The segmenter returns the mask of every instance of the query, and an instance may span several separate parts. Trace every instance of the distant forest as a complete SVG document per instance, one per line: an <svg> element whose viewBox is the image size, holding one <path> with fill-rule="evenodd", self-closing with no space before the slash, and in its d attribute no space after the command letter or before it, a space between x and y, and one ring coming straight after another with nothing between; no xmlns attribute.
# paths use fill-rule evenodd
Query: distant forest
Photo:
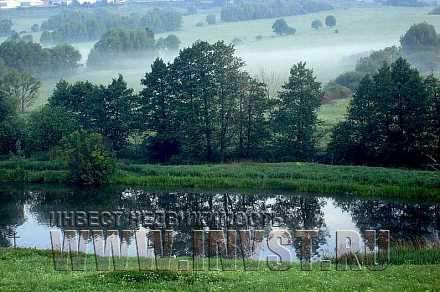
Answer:
<svg viewBox="0 0 440 292"><path fill-rule="evenodd" d="M283 1L258 1L250 3L250 2L226 5L221 11L221 20L226 22L247 20L267 18L272 18L284 16L298 15L334 9L331 5L323 1Z"/></svg>
<svg viewBox="0 0 440 292"><path fill-rule="evenodd" d="M92 12L76 10L76 11L67 10L49 18L49 19L41 24L42 34L40 40L43 43L53 43L74 42L96 40L100 38L108 30L116 28L121 29L148 29L156 33L178 30L182 24L182 15L174 10L168 9L153 9L142 15L133 13L129 15L123 16L111 13L105 10L93 10Z"/></svg>

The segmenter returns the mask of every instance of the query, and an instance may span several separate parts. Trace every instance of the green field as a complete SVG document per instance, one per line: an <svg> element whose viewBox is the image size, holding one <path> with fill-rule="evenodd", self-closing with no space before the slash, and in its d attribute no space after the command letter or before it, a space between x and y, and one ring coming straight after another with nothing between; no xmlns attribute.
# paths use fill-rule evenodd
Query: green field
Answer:
<svg viewBox="0 0 440 292"><path fill-rule="evenodd" d="M395 265L389 266L383 271L369 271L365 269L358 271L319 271L319 264L315 264L313 271L301 271L298 264L294 264L288 271L271 271L267 269L259 271L251 271L173 272L169 271L155 272L96 272L92 271L82 272L62 272L54 270L50 252L27 249L0 249L0 286L2 291L47 291L51 290L64 291L226 291L322 291L326 290L339 291L434 291L440 289L440 267L436 265Z"/></svg>
<svg viewBox="0 0 440 292"><path fill-rule="evenodd" d="M116 172L110 180L109 184L136 186L143 186L165 188L236 189L261 190L279 190L293 192L317 194L327 194L386 198L427 199L438 201L440 197L440 176L439 172L407 170L356 166L335 166L311 163L296 163L242 163L168 166L162 165L147 165L120 163ZM20 182L25 183L69 183L67 169L63 163L54 161L9 160L0 162L0 183Z"/></svg>

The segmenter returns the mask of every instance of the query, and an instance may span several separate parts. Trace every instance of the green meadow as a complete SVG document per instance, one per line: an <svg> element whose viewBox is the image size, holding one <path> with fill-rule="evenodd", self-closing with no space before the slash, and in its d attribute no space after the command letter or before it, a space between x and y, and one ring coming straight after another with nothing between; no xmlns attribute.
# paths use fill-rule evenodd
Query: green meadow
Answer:
<svg viewBox="0 0 440 292"><path fill-rule="evenodd" d="M288 271L271 271L266 268L258 271L214 271L192 272L159 271L151 272L121 271L105 272L87 271L81 272L55 271L53 267L52 256L49 251L41 251L29 249L0 249L0 285L2 291L46 291L50 290L65 291L223 291L227 290L234 291L322 291L326 290L339 291L433 291L440 289L440 269L438 265L428 264L416 265L412 264L398 265L391 265L382 271L370 271L365 268L360 271L337 271L333 269L329 271L320 271L319 264L315 264L312 271L301 271L298 263L294 264Z"/></svg>
<svg viewBox="0 0 440 292"><path fill-rule="evenodd" d="M359 196L377 198L413 199L418 200L427 199L437 201L440 197L440 173L433 171L422 171L360 166L335 166L311 163L290 162L292 163L242 163L220 164L190 165L156 165L120 163L115 174L109 180L109 184L166 188L221 189L262 190L277 190L302 193L342 195L353 197ZM61 162L51 161L9 160L0 162L0 183L68 183L68 172L66 166Z"/></svg>

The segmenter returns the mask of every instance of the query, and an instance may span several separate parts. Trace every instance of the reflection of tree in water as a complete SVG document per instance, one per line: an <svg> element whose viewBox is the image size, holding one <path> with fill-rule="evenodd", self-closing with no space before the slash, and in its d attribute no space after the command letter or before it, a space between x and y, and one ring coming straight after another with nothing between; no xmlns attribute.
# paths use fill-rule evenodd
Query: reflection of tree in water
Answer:
<svg viewBox="0 0 440 292"><path fill-rule="evenodd" d="M397 202L390 202L374 200L353 200L349 201L343 200L336 200L336 204L345 211L350 213L355 223L362 233L368 229L372 229L377 230L381 229L390 230L390 236L394 242L401 241L412 241L416 242L425 241L439 241L438 232L440 229L440 204L425 204Z"/></svg>
<svg viewBox="0 0 440 292"><path fill-rule="evenodd" d="M253 212L260 214L264 212L274 214L284 219L284 226L292 230L301 229L319 229L321 232L318 240L314 242L313 249L316 253L318 245L325 243L325 225L321 209L325 203L313 197L245 194L244 195L223 193L219 194L207 193L179 192L147 192L137 189L108 188L104 189L71 190L67 189L57 193L33 192L33 199L32 210L38 214L38 221L49 224L50 216L50 211L92 211L135 210L155 212L173 212L184 215L184 220L175 228L174 245L174 251L175 255L190 254L191 248L192 230L202 228L192 215L207 219L206 225L213 229L219 229L218 221L213 221L211 217L205 214L222 214L227 213L234 214L241 212L247 215ZM245 220L244 225L227 227L230 229L243 229L252 228L270 230L268 226L249 226ZM130 229L136 227L128 223L120 228ZM160 229L164 226L149 226L154 229ZM257 223L264 223L260 219ZM294 246L298 249L299 245Z"/></svg>
<svg viewBox="0 0 440 292"><path fill-rule="evenodd" d="M12 240L10 236L14 233L17 227L21 225L25 222L24 215L24 205L26 198L24 190L14 188L13 190L7 188L3 188L0 192L0 246L8 246L12 245Z"/></svg>
<svg viewBox="0 0 440 292"><path fill-rule="evenodd" d="M325 206L326 202L315 197L309 196L277 196L271 210L285 218L289 218L285 225L291 230L305 230L318 229L318 238L312 241L312 255L317 255L319 246L325 245L328 234L325 223L323 210L321 209ZM301 240L295 240L294 243L295 249L297 254L300 254L301 244ZM296 236L293 233L292 236Z"/></svg>

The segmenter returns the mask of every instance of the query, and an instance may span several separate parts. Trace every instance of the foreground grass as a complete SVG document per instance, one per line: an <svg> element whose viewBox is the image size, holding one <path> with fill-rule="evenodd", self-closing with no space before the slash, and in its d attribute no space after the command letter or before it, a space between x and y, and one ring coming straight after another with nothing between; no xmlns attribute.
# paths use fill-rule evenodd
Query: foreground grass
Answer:
<svg viewBox="0 0 440 292"><path fill-rule="evenodd" d="M98 272L94 271L80 272L67 272L53 271L52 258L49 252L26 249L0 249L0 286L2 291L139 291L222 291L228 289L232 291L322 291L326 290L341 291L353 290L370 291L431 291L440 289L440 265L393 265L381 272L364 270L360 271L320 271L316 264L314 271L301 271L297 264L287 271L279 272L266 270L247 272L241 271L215 272L139 272L135 271L115 272Z"/></svg>
<svg viewBox="0 0 440 292"><path fill-rule="evenodd" d="M353 195L371 197L383 197L413 199L440 199L440 172L407 170L353 166L337 166L309 163L248 163L166 166L158 165L124 164L120 163L116 173L110 180L110 184L130 185L135 186L218 189L222 188L280 190L296 192L322 194ZM52 161L25 161L0 161L0 182L5 183L15 182L30 183L68 183L68 173L63 163Z"/></svg>

